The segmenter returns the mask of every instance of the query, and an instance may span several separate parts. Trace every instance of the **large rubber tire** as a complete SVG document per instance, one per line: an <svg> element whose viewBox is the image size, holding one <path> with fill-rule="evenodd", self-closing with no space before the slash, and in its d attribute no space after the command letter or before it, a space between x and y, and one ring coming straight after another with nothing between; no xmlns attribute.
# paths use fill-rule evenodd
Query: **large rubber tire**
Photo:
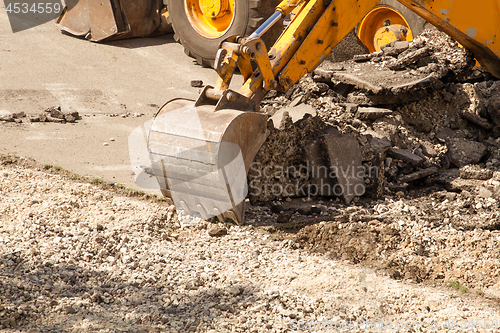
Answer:
<svg viewBox="0 0 500 333"><path fill-rule="evenodd" d="M186 0L164 0L168 10L169 16L168 20L174 31L174 39L183 45L186 54L194 58L200 65L213 67L215 57L222 41L229 37L234 35L247 36L257 29L274 11L274 9L280 2L280 0L235 0L233 20L229 28L221 35L216 38L208 38L200 34L191 24L185 9ZM266 33L263 38L268 47L273 44L283 29L283 25L278 24Z"/></svg>
<svg viewBox="0 0 500 333"><path fill-rule="evenodd" d="M381 0L374 9L378 7L383 6L388 7L397 12L405 19L408 24L414 38L421 34L424 30L434 28L434 26L421 17L411 10L396 0ZM356 34L362 39L359 34L359 23L356 29ZM372 48L363 41L364 44L373 52Z"/></svg>

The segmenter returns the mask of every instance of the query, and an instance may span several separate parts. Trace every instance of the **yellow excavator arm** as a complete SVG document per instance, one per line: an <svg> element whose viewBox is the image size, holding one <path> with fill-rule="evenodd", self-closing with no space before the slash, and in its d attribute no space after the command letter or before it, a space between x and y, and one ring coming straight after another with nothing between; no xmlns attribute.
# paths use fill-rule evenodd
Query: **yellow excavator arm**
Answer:
<svg viewBox="0 0 500 333"><path fill-rule="evenodd" d="M151 127L148 144L154 172L165 195L171 197L178 208L190 213L198 213L205 219L214 216L230 218L239 223L244 222L244 205L247 192L246 174L255 155L268 135L267 116L258 112L259 104L269 90L275 89L286 91L305 74L315 69L338 43L380 0L284 0L278 6L275 13L251 35L245 38L234 36L222 43L215 60L215 68L219 75L217 83L204 89L195 103L179 100L167 104L158 114ZM493 75L500 78L500 51L498 39L500 31L498 0L482 0L471 5L465 0L398 0L403 4L452 37L473 53L482 66ZM261 37L274 24L293 12L293 19L269 51ZM238 66L245 82L239 91L229 89L231 79Z"/></svg>
<svg viewBox="0 0 500 333"><path fill-rule="evenodd" d="M331 50L378 2L377 0L311 1L284 0L276 10L283 17L298 5L302 6L288 27L270 50L268 56L262 54L262 49L256 51L255 46L264 44L256 41L256 34L237 41L238 46L224 43L219 53L229 54L223 50L232 50L230 58L235 59L234 52L241 56L235 63L242 64L248 60L250 55L256 55L252 58L261 70L250 75L248 72L250 67L246 63L242 70L245 76L245 83L240 93L258 103L269 90L276 88L269 83L276 82L280 90L287 90L305 74L311 71L329 54ZM483 0L473 6L465 0L398 0L403 4L432 24L449 35L470 51L486 70L496 77L500 78L500 3L495 0ZM232 67L227 58L222 62L219 56L215 66L221 77L215 89L226 89L225 80L232 75L231 71Z"/></svg>

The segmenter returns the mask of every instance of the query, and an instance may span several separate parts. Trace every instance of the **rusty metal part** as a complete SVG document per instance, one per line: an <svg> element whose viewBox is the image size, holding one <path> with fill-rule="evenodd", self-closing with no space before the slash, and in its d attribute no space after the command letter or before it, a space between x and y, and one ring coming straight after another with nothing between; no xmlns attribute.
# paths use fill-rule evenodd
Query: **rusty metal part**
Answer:
<svg viewBox="0 0 500 333"><path fill-rule="evenodd" d="M62 30L76 36L86 36L90 31L90 21L89 12L88 8L87 1L79 0L68 0L61 13L59 17L55 21L56 25Z"/></svg>
<svg viewBox="0 0 500 333"><path fill-rule="evenodd" d="M203 89L200 95L195 103L195 106L211 105L215 106L214 112L225 109L236 109L242 111L246 111L255 112L259 110L259 105L252 100L242 95L235 91L229 89L225 90L220 90L211 86L207 85Z"/></svg>
<svg viewBox="0 0 500 333"><path fill-rule="evenodd" d="M255 75L261 75L263 79L263 89L268 90L276 89L278 84L274 77L274 74L265 44L262 39L258 38L254 38L246 41L241 45L240 52L243 58L249 61L255 61L259 70Z"/></svg>
<svg viewBox="0 0 500 333"><path fill-rule="evenodd" d="M175 100L164 107L155 118L149 134L148 145L153 169L164 195L172 198L176 207L191 215L199 214L204 220L217 215L220 219L230 218L239 224L244 223L244 210L245 198L248 192L246 174L257 152L269 133L267 126L267 116L252 112L243 112L232 109L222 109L214 113L213 105L203 105L197 106L190 101L182 100Z"/></svg>
<svg viewBox="0 0 500 333"><path fill-rule="evenodd" d="M76 36L84 36L92 41L114 40L135 37L141 37L160 34L168 32L170 28L166 22L166 18L167 14L161 0L109 0L105 1L95 0L67 0L61 15L54 21L60 29Z"/></svg>

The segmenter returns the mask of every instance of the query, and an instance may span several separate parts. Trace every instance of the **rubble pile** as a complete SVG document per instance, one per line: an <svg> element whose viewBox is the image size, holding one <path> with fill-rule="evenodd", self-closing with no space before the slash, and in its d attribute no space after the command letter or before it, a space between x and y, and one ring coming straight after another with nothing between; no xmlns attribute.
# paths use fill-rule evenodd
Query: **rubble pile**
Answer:
<svg viewBox="0 0 500 333"><path fill-rule="evenodd" d="M22 123L24 118L26 122L43 122L66 123L74 123L78 120L81 119L79 113L75 111L73 112L65 112L61 111L61 106L47 108L44 112L37 115L28 116L23 112L14 113L4 110L0 110L0 121L5 122L11 122Z"/></svg>
<svg viewBox="0 0 500 333"><path fill-rule="evenodd" d="M388 273L393 278L459 284L500 296L498 281L500 263L497 249L500 230L500 81L476 69L471 55L450 38L438 30L425 32L413 42L394 42L378 53L355 56L353 60L337 63L324 63L311 75L305 77L285 94L273 93L264 103L263 110L272 116L271 135L256 157L249 174L250 201L255 204L246 216L249 223L262 226L272 232L290 233L297 246L338 259L367 264Z"/></svg>
<svg viewBox="0 0 500 333"><path fill-rule="evenodd" d="M53 169L49 170L31 160L0 155L0 332L292 332L308 323L325 323L350 330L354 322L356 331L376 332L381 330L365 328L364 322L421 323L423 328L443 326L431 331L457 332L445 322L466 320L469 324L473 318L499 318L500 283L498 283L500 230L461 230L451 223L440 227L432 212L459 210L461 215L467 208L454 205L467 202L476 205L473 199L462 194L436 192L428 203L418 200L382 201L372 208L356 205L341 209L339 204L328 203L330 215L337 220L332 224L320 223L302 229L295 242L282 234L270 234L263 228L254 226L216 225L198 218L184 224L170 202L125 196L108 188L81 182ZM393 279L435 279L424 285ZM373 262L375 267L351 264L361 262ZM309 249L328 253L324 255L311 253ZM477 203L487 206L486 198ZM490 328L498 326L489 319Z"/></svg>
<svg viewBox="0 0 500 333"><path fill-rule="evenodd" d="M457 190L454 180L463 178L465 167L472 166L482 171L467 174L467 180L493 178L493 172L500 170L500 82L474 68L475 63L470 53L445 34L436 30L428 30L411 42L393 42L384 46L381 52L355 56L354 60L337 63L324 63L312 74L305 77L285 94L271 93L263 104L263 111L272 115L271 135L258 154L249 173L249 191L252 202L299 197L340 197L347 203L360 198L378 199L385 195L405 195L420 188L435 185Z"/></svg>

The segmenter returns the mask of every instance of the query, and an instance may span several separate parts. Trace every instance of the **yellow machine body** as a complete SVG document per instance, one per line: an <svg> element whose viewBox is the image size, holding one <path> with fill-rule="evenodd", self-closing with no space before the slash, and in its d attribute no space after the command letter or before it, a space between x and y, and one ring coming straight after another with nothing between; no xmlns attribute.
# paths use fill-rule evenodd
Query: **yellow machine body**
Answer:
<svg viewBox="0 0 500 333"><path fill-rule="evenodd" d="M500 4L497 0L481 0L477 1L472 5L470 1L464 0L397 0L409 8L442 31L449 35L466 48L472 52L483 67L486 70L496 77L500 78Z"/></svg>

